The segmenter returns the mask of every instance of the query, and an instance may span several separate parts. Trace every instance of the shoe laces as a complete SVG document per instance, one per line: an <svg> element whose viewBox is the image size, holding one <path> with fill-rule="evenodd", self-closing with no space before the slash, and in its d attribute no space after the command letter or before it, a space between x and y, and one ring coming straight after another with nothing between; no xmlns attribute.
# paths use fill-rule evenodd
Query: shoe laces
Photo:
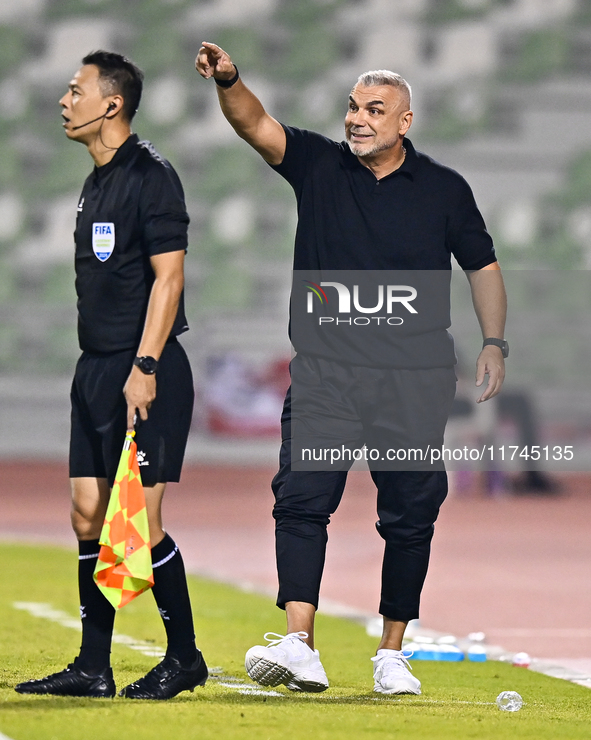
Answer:
<svg viewBox="0 0 591 740"><path fill-rule="evenodd" d="M308 636L308 632L303 631L289 633L285 636L274 632L268 632L264 634L264 639L268 641L267 647L273 647L279 645L283 641L289 639L297 639L303 642Z"/></svg>
<svg viewBox="0 0 591 740"><path fill-rule="evenodd" d="M411 671L413 670L408 658L412 657L415 651L410 651L406 653L402 650L397 651L391 650L386 655L377 655L371 658L372 661L382 667L385 662L390 660L394 661L397 665L401 664Z"/></svg>

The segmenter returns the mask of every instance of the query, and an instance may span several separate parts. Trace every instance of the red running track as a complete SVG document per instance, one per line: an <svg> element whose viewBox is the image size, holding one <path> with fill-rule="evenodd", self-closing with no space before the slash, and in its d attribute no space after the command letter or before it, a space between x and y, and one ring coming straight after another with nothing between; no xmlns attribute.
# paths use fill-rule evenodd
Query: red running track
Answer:
<svg viewBox="0 0 591 740"><path fill-rule="evenodd" d="M442 510L433 544L431 565L423 596L421 620L423 626L463 636L471 631L484 631L490 641L511 650L524 650L539 658L591 658L591 591L589 584L591 569L591 475L572 474L560 478L564 494L559 497L508 497L492 499L475 494L449 497ZM181 547L189 571L274 592L276 585L273 543L272 496L269 485L273 470L192 466L185 470L181 484L169 486L164 505L165 525ZM351 473L342 503L329 528L330 536L322 597L372 614L377 610L382 542L375 530L375 494L368 474ZM42 541L75 545L69 526L69 494L66 465L34 462L8 463L0 463L0 538L7 540Z"/></svg>

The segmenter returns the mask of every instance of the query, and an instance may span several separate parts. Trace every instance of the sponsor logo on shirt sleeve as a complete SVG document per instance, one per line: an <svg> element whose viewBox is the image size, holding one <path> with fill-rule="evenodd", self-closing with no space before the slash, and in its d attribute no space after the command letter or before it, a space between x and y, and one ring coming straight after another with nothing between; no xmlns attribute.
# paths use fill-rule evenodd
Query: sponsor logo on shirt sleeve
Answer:
<svg viewBox="0 0 591 740"><path fill-rule="evenodd" d="M92 228L92 243L94 254L101 262L105 262L111 255L114 249L115 243L115 228L114 223L102 222L94 222Z"/></svg>

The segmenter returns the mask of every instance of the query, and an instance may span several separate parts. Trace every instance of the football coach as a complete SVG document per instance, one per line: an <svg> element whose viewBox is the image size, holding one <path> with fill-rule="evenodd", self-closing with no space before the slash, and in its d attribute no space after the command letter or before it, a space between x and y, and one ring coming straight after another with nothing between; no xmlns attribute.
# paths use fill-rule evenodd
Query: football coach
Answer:
<svg viewBox="0 0 591 740"><path fill-rule="evenodd" d="M476 381L479 387L489 379L478 401L485 401L499 392L504 378L506 296L493 245L468 184L460 175L415 149L407 135L413 119L410 85L398 74L385 70L363 73L349 94L344 142L339 143L311 131L283 125L270 116L243 82L229 55L215 44L203 42L195 66L203 78L214 78L221 110L238 135L252 146L295 189L299 221L295 240L294 271L437 271L449 280L452 254L467 275L484 340L477 362ZM287 636L268 634L269 645L252 647L245 656L248 675L263 685L284 684L293 691L323 691L329 684L314 643L314 623L327 540L327 525L342 496L348 470L297 470L291 442L295 410L288 390L283 412L280 469L273 481L279 590L277 605L287 611ZM425 430L440 446L455 388L453 343L444 325L431 332L440 352L425 353L409 340L405 363L387 365L362 356L357 363L344 362L307 336L293 343L297 353L292 362L292 391L297 376L303 387L313 389L322 407L330 394L340 434L363 445L377 429L391 429L400 417L411 420L425 414L425 407L434 410ZM419 616L419 600L427 570L434 523L447 492L446 470L379 470L370 468L378 493L378 531L385 541L380 612L383 616L383 635L373 660L374 690L379 693L420 694L420 682L412 675L401 646L406 624ZM304 425L319 421L303 416ZM371 405L361 406L371 396Z"/></svg>
<svg viewBox="0 0 591 740"><path fill-rule="evenodd" d="M144 74L124 56L100 50L86 55L60 102L65 136L86 146L95 166L85 182L78 204L75 233L75 260L79 342L82 353L76 367L71 393L71 435L69 460L72 496L72 524L79 543L79 582L82 641L79 655L67 668L48 677L19 684L16 689L19 693L112 698L117 693L109 660L115 611L93 581L101 531L126 432L136 428L137 449L148 514L154 578L153 594L167 633L168 645L164 659L148 674L121 690L120 695L137 699L166 699L205 683L208 671L200 651L196 648L191 607L182 557L176 544L162 527L161 504L167 483L179 480L192 414L194 392L190 365L177 337L188 329L183 306L184 266L189 221L180 180L169 163L131 131L131 123L140 103Z"/></svg>

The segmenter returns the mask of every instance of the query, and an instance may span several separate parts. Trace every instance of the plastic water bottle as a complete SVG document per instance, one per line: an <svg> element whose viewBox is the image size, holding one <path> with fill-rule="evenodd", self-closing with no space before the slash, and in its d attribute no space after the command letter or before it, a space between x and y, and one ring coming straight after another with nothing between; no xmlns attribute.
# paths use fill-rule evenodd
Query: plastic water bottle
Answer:
<svg viewBox="0 0 591 740"><path fill-rule="evenodd" d="M432 642L417 642L419 641L405 644L403 650L409 659L414 660L443 661L462 661L464 658L464 654L457 646L449 644L436 644Z"/></svg>
<svg viewBox="0 0 591 740"><path fill-rule="evenodd" d="M512 661L512 665L516 667L521 667L528 668L531 663L531 658L528 653L524 652L517 652L513 657Z"/></svg>
<svg viewBox="0 0 591 740"><path fill-rule="evenodd" d="M435 646L432 642L419 642L418 640L414 642L406 644L404 648L404 651L411 660L428 660L430 661L438 659L436 651L437 646Z"/></svg>
<svg viewBox="0 0 591 740"><path fill-rule="evenodd" d="M464 660L464 653L454 644L444 643L439 645L439 660L445 661L449 661L458 662Z"/></svg>
<svg viewBox="0 0 591 740"><path fill-rule="evenodd" d="M470 646L468 650L468 657L469 661L476 662L484 662L487 660L486 647L481 644L477 643Z"/></svg>
<svg viewBox="0 0 591 740"><path fill-rule="evenodd" d="M503 711L514 712L518 711L522 708L523 702L522 698L516 691L505 691L500 693L496 699L496 703L499 709Z"/></svg>

